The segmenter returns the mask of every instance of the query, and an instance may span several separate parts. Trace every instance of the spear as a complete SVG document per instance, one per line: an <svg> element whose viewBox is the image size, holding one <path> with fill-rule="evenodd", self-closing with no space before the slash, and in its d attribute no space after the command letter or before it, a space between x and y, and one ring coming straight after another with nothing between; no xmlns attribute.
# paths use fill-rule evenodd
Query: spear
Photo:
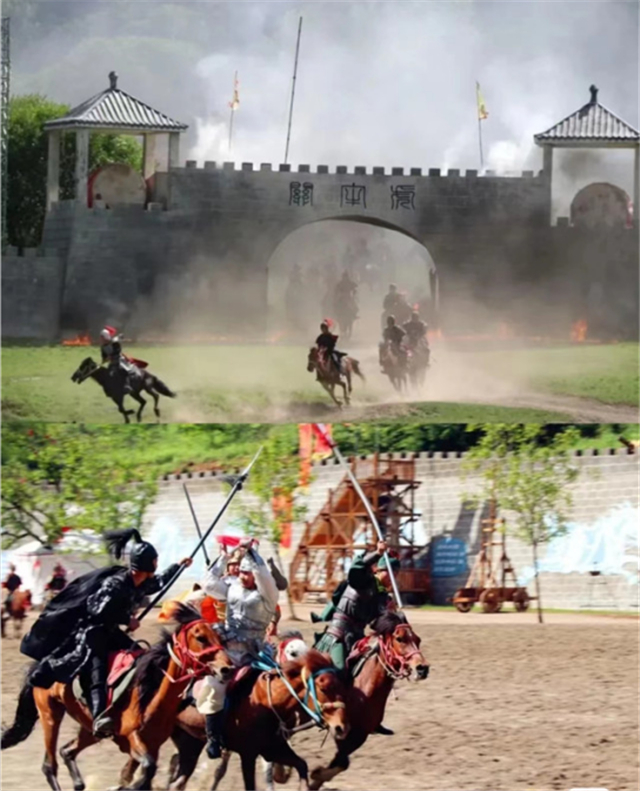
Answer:
<svg viewBox="0 0 640 791"><path fill-rule="evenodd" d="M241 490L249 475L251 469L254 465L261 453L263 448L260 448L246 469L239 475L233 477L233 486L222 507L209 527L199 541L189 557L191 560L196 555L220 520L233 499L237 492ZM181 564L179 568L171 579L136 619L140 621L155 607L177 580L187 566Z"/></svg>
<svg viewBox="0 0 640 791"><path fill-rule="evenodd" d="M183 484L183 489L188 502L189 507L199 539L202 539L202 535L200 527L198 521L186 484ZM203 543L202 548L207 566L208 568L210 565L210 560L205 546Z"/></svg>

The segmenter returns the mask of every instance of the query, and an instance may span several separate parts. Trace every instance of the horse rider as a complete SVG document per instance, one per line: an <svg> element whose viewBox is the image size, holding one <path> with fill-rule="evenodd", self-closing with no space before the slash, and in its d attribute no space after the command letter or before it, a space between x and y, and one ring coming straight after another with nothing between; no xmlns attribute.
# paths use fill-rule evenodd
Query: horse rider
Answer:
<svg viewBox="0 0 640 791"><path fill-rule="evenodd" d="M395 284L390 284L388 293L385 296L383 302L383 311L387 314L394 314L399 303L400 299L400 295Z"/></svg>
<svg viewBox="0 0 640 791"><path fill-rule="evenodd" d="M252 539L244 539L240 545L244 552L239 568L238 577L228 582L224 576L227 559L225 552L211 565L203 583L204 591L215 599L226 601L225 623L220 630L227 652L237 666L241 666L249 663L264 649L266 632L276 612L279 593L276 582L268 566L258 552ZM226 685L212 676L208 676L196 701L197 710L205 716L208 756L213 759L221 757L222 735L224 725Z"/></svg>
<svg viewBox="0 0 640 791"><path fill-rule="evenodd" d="M22 584L22 580L16 572L16 566L11 562L8 567L8 575L2 583L2 588L6 589L7 593L3 606L4 610L8 613L10 613L10 607L13 596L14 593L19 590Z"/></svg>
<svg viewBox="0 0 640 791"><path fill-rule="evenodd" d="M108 363L108 369L112 376L120 369L127 374L135 373L140 376L140 371L134 362L128 359L123 352L121 344L121 336L119 336L116 329L107 325L102 330L100 334L101 353L102 363Z"/></svg>
<svg viewBox="0 0 640 791"><path fill-rule="evenodd" d="M100 738L112 735L114 724L106 709L107 697L108 655L113 651L130 649L137 644L118 627L126 626L131 633L140 626L134 615L146 597L159 591L172 579L181 566L190 566L190 557L170 566L157 576L158 553L150 543L143 541L136 529L110 531L104 535L109 549L116 559L120 559L128 542L133 539L128 568L118 564L95 570L74 579L49 602L21 645L21 652L39 661L29 674L31 686L48 688L55 682L67 683L78 676L93 719L93 735Z"/></svg>
<svg viewBox="0 0 640 791"><path fill-rule="evenodd" d="M420 319L418 311L412 311L410 320L403 325L406 335L408 347L414 351L421 347L427 352L429 348L427 337L428 325Z"/></svg>
<svg viewBox="0 0 640 791"><path fill-rule="evenodd" d="M330 623L322 635L317 635L316 649L329 654L335 666L341 671L346 672L347 657L356 643L365 636L365 628L395 604L391 596L392 585L386 558L382 556L387 550L387 543L379 540L375 550L361 556L355 560L348 572L346 584L342 583L342 591L331 615ZM397 570L400 564L397 558L389 558L391 568ZM389 735L393 732L381 725L376 732Z"/></svg>
<svg viewBox="0 0 640 791"><path fill-rule="evenodd" d="M387 318L387 325L383 332L383 339L380 345L380 364L384 366L384 352L388 346L402 366L406 363L407 353L403 345L403 341L406 335L406 331L397 325L395 317L392 315Z"/></svg>
<svg viewBox="0 0 640 791"><path fill-rule="evenodd" d="M67 573L65 568L58 562L55 565L52 571L52 575L49 581L46 585L45 590L55 595L64 589L67 585Z"/></svg>
<svg viewBox="0 0 640 791"><path fill-rule="evenodd" d="M333 363L338 373L341 373L341 360L346 354L335 349L336 344L339 336L330 332L330 322L326 318L320 325L321 332L316 339L316 346L320 354L328 360Z"/></svg>

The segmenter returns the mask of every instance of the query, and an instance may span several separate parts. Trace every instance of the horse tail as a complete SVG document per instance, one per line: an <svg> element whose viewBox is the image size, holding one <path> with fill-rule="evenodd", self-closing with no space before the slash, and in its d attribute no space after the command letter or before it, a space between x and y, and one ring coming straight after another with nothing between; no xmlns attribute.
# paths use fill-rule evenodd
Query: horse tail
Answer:
<svg viewBox="0 0 640 791"><path fill-rule="evenodd" d="M360 365L358 360L352 359L352 368L354 373L364 382L366 382L366 379L360 368Z"/></svg>
<svg viewBox="0 0 640 791"><path fill-rule="evenodd" d="M8 729L3 729L0 742L0 750L12 747L27 739L33 730L38 719L38 713L35 702L33 688L27 675L19 695L17 708L13 724Z"/></svg>
<svg viewBox="0 0 640 791"><path fill-rule="evenodd" d="M161 395L172 398L176 398L177 394L169 389L158 377L154 377L153 386Z"/></svg>

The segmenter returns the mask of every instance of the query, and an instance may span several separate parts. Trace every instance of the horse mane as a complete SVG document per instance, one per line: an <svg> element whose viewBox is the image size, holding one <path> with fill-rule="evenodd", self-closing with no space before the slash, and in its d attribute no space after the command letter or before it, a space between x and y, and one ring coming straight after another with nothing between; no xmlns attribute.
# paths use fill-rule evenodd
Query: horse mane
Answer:
<svg viewBox="0 0 640 791"><path fill-rule="evenodd" d="M135 685L138 689L141 709L146 707L157 691L164 677L163 671L167 669L170 657L167 649L176 633L183 627L202 618L201 614L193 608L182 603L176 603L175 608L172 612L172 619L178 623L178 627L172 632L162 628L160 641L154 644L149 651L142 655L138 661L134 681Z"/></svg>
<svg viewBox="0 0 640 791"><path fill-rule="evenodd" d="M373 630L377 635L384 636L389 636L395 631L396 627L402 624L407 624L408 622L404 614L388 611L379 616L372 625Z"/></svg>

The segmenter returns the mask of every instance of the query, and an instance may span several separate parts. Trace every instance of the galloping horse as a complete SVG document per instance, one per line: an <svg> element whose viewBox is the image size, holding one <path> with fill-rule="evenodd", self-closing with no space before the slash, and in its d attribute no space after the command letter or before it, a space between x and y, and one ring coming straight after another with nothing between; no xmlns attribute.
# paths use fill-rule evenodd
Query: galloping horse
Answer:
<svg viewBox="0 0 640 791"><path fill-rule="evenodd" d="M352 668L356 674L347 696L347 715L349 719L350 730L346 738L337 743L337 752L328 767L316 767L311 774L310 789L319 789L323 784L348 768L350 762L348 756L359 748L383 721L386 702L396 680L411 678L416 681L427 678L430 668L419 648L420 640L402 614L389 612L381 616L374 624L374 635L364 639L360 655L365 659L356 660Z"/></svg>
<svg viewBox="0 0 640 791"><path fill-rule="evenodd" d="M408 373L411 384L415 389L423 386L430 361L430 351L428 347L420 344L417 347L412 349L412 353L408 362Z"/></svg>
<svg viewBox="0 0 640 791"><path fill-rule="evenodd" d="M317 347L312 347L309 352L307 366L307 372L316 371L317 379L339 407L343 404L337 399L334 393L335 387L339 385L343 390L345 404L349 405L350 401L349 396L352 391L352 377L354 373L364 382L365 378L360 369L358 361L348 356L342 358L340 371L338 371L332 360L319 353Z"/></svg>
<svg viewBox="0 0 640 791"><path fill-rule="evenodd" d="M121 775L121 786L137 789L151 789L151 782L156 772L159 749L172 733L183 693L192 679L215 673L226 680L232 672L233 666L218 637L209 624L202 620L200 614L191 608L177 604L173 617L180 625L173 635L165 632L162 640L139 659L132 685L111 707L115 725L114 740L122 752L131 756ZM55 683L48 689L31 687L28 675L20 694L14 724L2 734L1 750L22 742L29 736L39 716L43 727L46 753L42 769L53 791L61 791L57 776L56 748L61 723L66 711L81 725L77 738L63 747L60 753L73 779L75 791L83 791L85 785L76 762L77 754L98 740L92 735L92 720L86 704L75 696L72 684ZM134 785L129 786L139 764L142 768L142 776Z"/></svg>
<svg viewBox="0 0 640 791"><path fill-rule="evenodd" d="M306 762L293 751L287 740L292 733L314 724L327 728L338 744L347 735L349 727L345 713L346 687L339 679L329 657L311 648L301 658L281 664L281 673L274 671L260 673L248 695L232 692L224 732L225 748L222 761L216 771L212 791L216 789L226 770L231 751L240 753L245 789L255 789L255 764L258 756L281 767L294 767L300 776L300 783L308 787L308 768ZM195 768L206 739L204 717L192 706L185 709L179 714L172 738L180 752L172 758L171 789L182 791Z"/></svg>
<svg viewBox="0 0 640 791"><path fill-rule="evenodd" d="M1 630L1 635L4 639L6 635L6 622L12 619L14 626L14 637L20 637L22 630L22 623L27 616L27 612L32 606L31 590L17 590L12 594L7 610L3 604L0 618Z"/></svg>
<svg viewBox="0 0 640 791"><path fill-rule="evenodd" d="M392 385L396 391L401 392L407 388L407 381L409 362L409 354L406 359L396 355L388 343L385 343L382 348L381 359L381 364L382 370L389 378Z"/></svg>
<svg viewBox="0 0 640 791"><path fill-rule="evenodd" d="M141 396L141 391L147 392L154 400L154 412L159 422L160 416L160 411L158 407L159 395L175 398L176 394L169 389L160 379L144 369L138 369L139 373L132 372L128 374L119 369L114 374L88 357L80 365L71 377L72 381L80 384L90 377L95 380L103 389L106 396L115 402L126 423L130 422L129 417L136 410L125 410L123 404L125 395L129 395L141 405L136 414L137 422L141 422L143 409L147 403Z"/></svg>

